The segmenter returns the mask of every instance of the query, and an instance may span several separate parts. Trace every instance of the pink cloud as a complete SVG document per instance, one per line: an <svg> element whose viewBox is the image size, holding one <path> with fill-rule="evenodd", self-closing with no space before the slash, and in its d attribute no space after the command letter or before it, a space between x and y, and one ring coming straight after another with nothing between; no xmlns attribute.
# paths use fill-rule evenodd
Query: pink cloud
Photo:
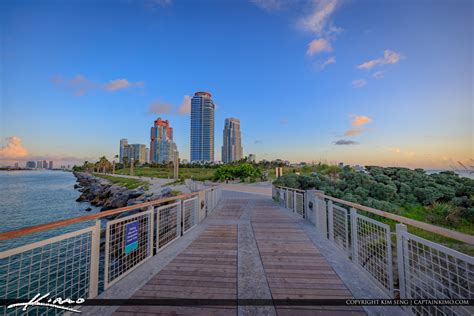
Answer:
<svg viewBox="0 0 474 316"><path fill-rule="evenodd" d="M28 150L23 146L21 138L20 138L16 136L11 136L6 138L6 145L1 148L0 149L0 159L4 160L9 159L15 159L25 157L28 155Z"/></svg>
<svg viewBox="0 0 474 316"><path fill-rule="evenodd" d="M332 51L332 47L330 43L325 39L321 38L322 39L316 39L314 40L308 45L307 54L311 56L322 52L330 52Z"/></svg>

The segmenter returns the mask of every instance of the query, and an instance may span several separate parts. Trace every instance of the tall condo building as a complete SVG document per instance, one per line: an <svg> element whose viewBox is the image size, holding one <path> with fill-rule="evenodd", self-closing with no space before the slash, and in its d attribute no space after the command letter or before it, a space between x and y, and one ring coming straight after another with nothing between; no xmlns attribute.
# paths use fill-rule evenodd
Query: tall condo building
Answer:
<svg viewBox="0 0 474 316"><path fill-rule="evenodd" d="M128 140L126 139L121 139L120 142L119 158L119 162L122 163L123 163L123 159L125 156L125 148L128 144Z"/></svg>
<svg viewBox="0 0 474 316"><path fill-rule="evenodd" d="M146 162L146 145L142 144L129 144L124 147L124 157L128 157L128 162L130 163L132 158L134 161L138 161L141 165L142 164Z"/></svg>
<svg viewBox="0 0 474 316"><path fill-rule="evenodd" d="M154 124L151 128L150 137L150 156L149 158L150 162L155 162L159 163L170 162L174 161L174 158L177 153L177 147L173 140L173 131L168 120L162 120L161 118L157 118L154 122Z"/></svg>
<svg viewBox="0 0 474 316"><path fill-rule="evenodd" d="M191 146L190 150L191 158L191 162L203 161L214 161L214 127L215 105L211 97L211 94L207 92L196 92L191 101Z"/></svg>
<svg viewBox="0 0 474 316"><path fill-rule="evenodd" d="M241 160L243 157L243 151L241 143L240 120L235 118L226 118L223 133L222 159L223 163L229 163L235 161Z"/></svg>

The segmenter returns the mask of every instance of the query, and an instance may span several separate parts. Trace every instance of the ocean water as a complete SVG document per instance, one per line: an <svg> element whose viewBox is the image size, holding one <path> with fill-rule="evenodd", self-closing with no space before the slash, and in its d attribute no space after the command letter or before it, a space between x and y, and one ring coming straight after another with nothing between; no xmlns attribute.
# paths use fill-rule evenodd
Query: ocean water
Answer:
<svg viewBox="0 0 474 316"><path fill-rule="evenodd" d="M0 232L8 231L41 224L85 215L99 211L99 208L92 206L88 203L80 203L75 201L81 193L73 187L77 180L72 173L60 171L42 171L32 170L30 171L0 171ZM90 221L57 229L0 242L0 250L11 248L24 244L54 236L88 226L93 225ZM91 212L84 211L89 207L93 208Z"/></svg>

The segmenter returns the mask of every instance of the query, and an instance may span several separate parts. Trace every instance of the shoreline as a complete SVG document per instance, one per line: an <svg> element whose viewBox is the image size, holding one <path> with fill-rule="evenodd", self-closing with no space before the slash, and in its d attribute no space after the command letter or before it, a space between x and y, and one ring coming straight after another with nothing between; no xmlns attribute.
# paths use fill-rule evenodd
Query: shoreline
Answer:
<svg viewBox="0 0 474 316"><path fill-rule="evenodd" d="M129 189L118 184L115 184L107 180L85 172L73 172L77 182L74 186L75 189L82 193L76 200L76 202L89 202L92 206L101 207L100 212L108 210L142 203L165 197L171 196L172 190L169 188L163 188L160 193L148 191L143 185L135 189Z"/></svg>

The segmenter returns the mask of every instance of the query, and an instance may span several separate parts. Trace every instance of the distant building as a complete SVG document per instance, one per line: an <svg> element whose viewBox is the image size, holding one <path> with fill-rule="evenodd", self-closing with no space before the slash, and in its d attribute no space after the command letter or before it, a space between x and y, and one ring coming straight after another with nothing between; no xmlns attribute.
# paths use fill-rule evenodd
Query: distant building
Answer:
<svg viewBox="0 0 474 316"><path fill-rule="evenodd" d="M128 146L128 140L126 139L122 139L120 140L119 155L119 162L122 163L123 163L123 159L125 155L125 147Z"/></svg>
<svg viewBox="0 0 474 316"><path fill-rule="evenodd" d="M341 169L342 168L344 167L344 163L343 162L339 162L338 165Z"/></svg>
<svg viewBox="0 0 474 316"><path fill-rule="evenodd" d="M256 162L256 155L254 154L249 154L248 157L248 161L251 162Z"/></svg>
<svg viewBox="0 0 474 316"><path fill-rule="evenodd" d="M49 169L53 169L53 161L49 161Z"/></svg>
<svg viewBox="0 0 474 316"><path fill-rule="evenodd" d="M146 161L146 145L142 144L129 144L125 146L124 145L123 158L127 157L128 159L129 164L133 158L133 161L137 161L141 164L145 163Z"/></svg>
<svg viewBox="0 0 474 316"><path fill-rule="evenodd" d="M174 161L175 157L177 154L177 147L173 140L173 131L168 120L162 120L161 118L157 118L154 122L154 124L151 128L150 135L150 149L149 158L150 162L165 163Z"/></svg>
<svg viewBox="0 0 474 316"><path fill-rule="evenodd" d="M43 169L48 169L48 162L45 160L44 159L42 165Z"/></svg>
<svg viewBox="0 0 474 316"><path fill-rule="evenodd" d="M190 150L191 162L206 161L210 162L214 161L214 129L215 105L211 97L211 94L207 92L196 92L191 101L191 131Z"/></svg>
<svg viewBox="0 0 474 316"><path fill-rule="evenodd" d="M148 163L150 162L150 151L148 147L147 146L145 153L145 162Z"/></svg>
<svg viewBox="0 0 474 316"><path fill-rule="evenodd" d="M37 169L41 169L43 165L42 161L40 160L36 162L36 167Z"/></svg>
<svg viewBox="0 0 474 316"><path fill-rule="evenodd" d="M241 143L240 120L235 118L226 118L223 133L222 159L222 163L229 163L235 161L241 160L243 157L243 151Z"/></svg>
<svg viewBox="0 0 474 316"><path fill-rule="evenodd" d="M19 164L17 161L14 165L14 168L18 169L19 168Z"/></svg>
<svg viewBox="0 0 474 316"><path fill-rule="evenodd" d="M32 169L36 168L36 162L34 161L27 161L26 164L26 168L30 168Z"/></svg>

